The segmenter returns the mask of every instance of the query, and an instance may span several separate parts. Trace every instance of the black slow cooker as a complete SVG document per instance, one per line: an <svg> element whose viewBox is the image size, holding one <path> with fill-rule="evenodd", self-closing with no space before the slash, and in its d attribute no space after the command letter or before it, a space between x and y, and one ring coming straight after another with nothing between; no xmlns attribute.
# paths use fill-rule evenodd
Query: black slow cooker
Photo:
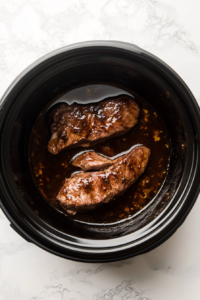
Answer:
<svg viewBox="0 0 200 300"><path fill-rule="evenodd" d="M200 135L200 111L197 103L190 90L178 75L165 63L153 55L134 45L115 41L93 41L73 45L61 48L45 56L34 63L18 76L8 89L1 100L0 106L0 206L10 222L11 227L25 239L56 255L70 259L86 262L102 262L119 260L141 254L153 249L170 237L183 222L190 211L198 195L200 186L200 163L199 159ZM169 170L164 184L154 200L136 215L126 221L115 224L103 225L82 224L59 213L46 203L34 184L31 174L28 161L28 147L30 132L37 117L48 102L63 92L78 86L90 84L98 82L119 85L125 89L133 91L150 102L160 114L166 123L171 140L171 154Z"/></svg>

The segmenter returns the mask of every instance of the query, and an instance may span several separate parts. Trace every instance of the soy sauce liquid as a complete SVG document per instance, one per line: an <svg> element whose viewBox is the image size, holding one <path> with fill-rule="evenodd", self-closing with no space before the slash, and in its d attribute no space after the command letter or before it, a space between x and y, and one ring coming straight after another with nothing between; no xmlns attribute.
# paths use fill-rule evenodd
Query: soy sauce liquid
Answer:
<svg viewBox="0 0 200 300"><path fill-rule="evenodd" d="M29 147L29 159L30 167L35 184L45 200L52 206L62 214L66 214L57 201L56 197L64 182L65 178L69 178L73 173L81 170L73 166L70 162L74 156L86 150L92 150L110 157L119 155L123 152L128 151L133 145L142 144L151 149L151 156L147 167L145 171L139 178L125 193L110 204L105 205L99 210L86 213L78 214L70 218L76 219L77 221L93 223L111 223L123 220L129 218L134 215L148 204L154 198L161 188L166 176L168 168L170 155L170 141L165 123L151 104L144 99L135 94L126 91L118 87L101 84L95 84L77 88L72 90L52 101L39 115L35 123L31 133ZM50 131L51 115L56 106L62 103L66 103L69 105L76 103L84 105L101 101L113 97L119 97L124 94L131 96L138 104L140 108L140 115L138 124L128 132L122 136L111 139L109 141L100 143L95 146L86 148L81 147L65 151L55 156L47 151L47 145L51 135Z"/></svg>

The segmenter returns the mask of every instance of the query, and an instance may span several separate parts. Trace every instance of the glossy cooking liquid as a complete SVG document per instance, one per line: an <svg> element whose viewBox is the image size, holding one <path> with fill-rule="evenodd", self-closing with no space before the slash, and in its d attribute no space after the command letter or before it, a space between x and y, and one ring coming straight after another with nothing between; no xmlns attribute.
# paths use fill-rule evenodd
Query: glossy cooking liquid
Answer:
<svg viewBox="0 0 200 300"><path fill-rule="evenodd" d="M30 136L29 153L29 161L32 174L36 185L45 200L52 206L61 213L67 214L60 206L56 197L66 178L69 178L73 173L81 170L73 166L70 162L74 156L86 151L87 150L92 150L110 157L117 156L129 150L133 145L142 144L151 149L151 156L147 167L145 171L133 185L121 196L111 203L103 206L98 210L80 214L70 217L82 222L97 223L111 223L123 220L129 218L134 215L148 204L159 192L165 179L169 163L170 151L170 141L165 124L162 119L150 103L137 95L126 91L118 87L100 84L92 85L77 88L53 100L40 114L35 123ZM140 115L138 124L127 133L119 137L117 137L88 148L82 147L64 151L58 155L54 155L48 152L47 145L50 138L51 111L58 105L63 102L69 104L76 103L84 105L101 101L111 97L118 97L125 94L131 96L138 104L140 108Z"/></svg>

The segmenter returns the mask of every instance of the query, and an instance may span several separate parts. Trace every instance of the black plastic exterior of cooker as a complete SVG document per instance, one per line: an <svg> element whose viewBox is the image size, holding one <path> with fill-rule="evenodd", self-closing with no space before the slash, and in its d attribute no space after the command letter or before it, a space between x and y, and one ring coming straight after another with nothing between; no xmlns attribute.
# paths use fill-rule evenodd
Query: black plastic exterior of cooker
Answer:
<svg viewBox="0 0 200 300"><path fill-rule="evenodd" d="M196 201L200 188L200 162L199 158L200 150L200 111L197 102L189 89L180 77L165 63L153 55L135 45L114 41L91 41L64 47L45 56L34 63L18 76L5 93L0 103L0 206L10 222L11 227L25 239L54 254L65 258L85 262L104 262L120 260L148 252L161 244L175 232L185 219ZM99 66L99 70L110 63L111 56L118 62L115 72L125 73L124 82L131 80L136 76L131 65L134 61L136 70L141 65L141 72L147 68L159 76L164 87L166 81L172 87L178 97L172 97L173 106L177 108L176 112L183 121L183 130L187 142L184 160L184 165L181 171L180 180L176 185L172 198L162 210L158 204L151 219L147 213L149 221L135 231L129 228L136 223L129 223L115 235L112 235L112 225L107 234L102 233L102 238L96 239L94 234L98 234L98 230L94 230L85 238L75 233L81 229L77 227L73 235L73 231L68 234L62 232L58 228L54 228L38 216L23 199L23 194L19 189L15 181L11 153L14 153L15 139L13 129L16 135L20 128L16 130L15 115L20 114L23 107L22 101L18 101L22 93L35 88L34 84L38 81L45 82L45 73L48 69L48 78L53 77L56 72L62 72L56 67L66 62L69 69L76 64L78 72L80 66L89 64L85 71L90 70L92 65ZM42 101L35 111L33 106L33 115L44 107ZM98 70L92 76L97 77L96 83L99 79ZM127 61L130 61L130 70L127 66ZM69 221L68 226L74 226ZM122 66L126 59L126 66ZM24 153L24 160L28 159ZM137 220L144 220L144 216ZM80 68L80 73L84 71ZM28 145L28 135L26 139ZM32 124L30 121L30 129Z"/></svg>

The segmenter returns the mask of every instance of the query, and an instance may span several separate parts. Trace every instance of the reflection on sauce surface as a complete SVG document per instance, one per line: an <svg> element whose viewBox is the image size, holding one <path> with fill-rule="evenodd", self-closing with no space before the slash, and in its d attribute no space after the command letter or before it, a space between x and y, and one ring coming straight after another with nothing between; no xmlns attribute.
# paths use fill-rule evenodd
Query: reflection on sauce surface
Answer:
<svg viewBox="0 0 200 300"><path fill-rule="evenodd" d="M91 147L81 147L64 151L56 155L51 154L47 148L50 137L50 129L49 118L51 110L59 103L65 102L69 104L76 103L82 104L98 102L107 98L126 94L130 94L123 90L113 86L103 85L98 84L83 87L75 89L58 98L49 104L41 113L36 121L30 137L29 152L29 161L34 180L36 185L46 201L56 209L63 213L65 213L57 202L56 197L64 182L65 178L69 178L71 174L80 170L71 164L71 159L76 155L88 150L92 150L110 157L120 155L124 152L128 151L133 145L142 144L151 149L151 156L146 171L125 193L110 204L103 206L101 209L82 214L76 214L73 218L80 221L94 223L110 223L122 220L132 216L148 204L156 195L164 182L169 163L170 147L170 142L166 127L163 121L156 111L147 101L136 95L131 95L137 103L140 108L140 115L138 124L128 132L121 136L113 138L106 142L103 142Z"/></svg>

